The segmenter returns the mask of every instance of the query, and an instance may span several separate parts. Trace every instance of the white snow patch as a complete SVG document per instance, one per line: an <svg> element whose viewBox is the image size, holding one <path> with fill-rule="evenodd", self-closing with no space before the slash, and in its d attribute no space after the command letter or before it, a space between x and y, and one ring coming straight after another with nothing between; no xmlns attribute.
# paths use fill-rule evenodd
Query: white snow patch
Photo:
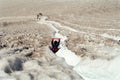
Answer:
<svg viewBox="0 0 120 80"><path fill-rule="evenodd" d="M0 70L0 77L7 77L9 75L6 73L2 70ZM1 80L1 79L0 78L0 80Z"/></svg>
<svg viewBox="0 0 120 80"><path fill-rule="evenodd" d="M48 21L52 23L57 27L59 27L67 29L73 32L78 32L78 31L74 29L67 26L63 26L59 23L54 21Z"/></svg>
<svg viewBox="0 0 120 80"><path fill-rule="evenodd" d="M104 46L102 47L95 47L94 50L96 53L95 54L101 55L105 56L103 55L112 56L116 56L120 55L120 46L114 46L110 47L108 46Z"/></svg>
<svg viewBox="0 0 120 80"><path fill-rule="evenodd" d="M54 24L48 23L46 24L49 26L54 30L56 31L54 32L59 32L59 30L52 25Z"/></svg>
<svg viewBox="0 0 120 80"><path fill-rule="evenodd" d="M54 37L57 38L61 38L61 41L63 44L66 39L67 41L67 37L62 35L58 33L55 33Z"/></svg>
<svg viewBox="0 0 120 80"><path fill-rule="evenodd" d="M3 70L4 72L5 69L9 64L7 60L8 59L1 59L0 62L0 70Z"/></svg>
<svg viewBox="0 0 120 80"><path fill-rule="evenodd" d="M120 63L120 56L110 61L100 60L101 59L97 60L91 60L89 59L85 61L81 61L75 68L74 66L74 70L86 80L119 80L120 76L120 67L119 69Z"/></svg>
<svg viewBox="0 0 120 80"><path fill-rule="evenodd" d="M45 16L42 16L40 19L40 21L36 23L43 24L45 24L52 28L54 30L56 31L54 32L59 32L59 30L53 26L54 25L49 22L50 21L45 21L49 18Z"/></svg>
<svg viewBox="0 0 120 80"><path fill-rule="evenodd" d="M41 17L41 20L37 23L44 24L45 24L51 27L57 32L60 30L56 31L58 30L54 27L59 27L64 28L73 32L78 32L78 31L74 29L67 26L63 26L59 23L54 21L46 21L47 17L43 17L45 16Z"/></svg>
<svg viewBox="0 0 120 80"><path fill-rule="evenodd" d="M120 31L120 29L111 29L113 28L109 29L97 28L96 28L89 26L85 26L78 24L72 23L58 19L57 20L59 21L67 24L71 24L70 25L79 27L83 29L87 29L96 30L101 30L101 31L105 30L106 32L106 30L111 31ZM109 26L111 25L107 25L105 26ZM117 22L116 20L115 22Z"/></svg>
<svg viewBox="0 0 120 80"><path fill-rule="evenodd" d="M25 62L23 65L23 69L26 70L34 70L38 71L43 70L40 66L37 61L33 60L32 60Z"/></svg>
<svg viewBox="0 0 120 80"><path fill-rule="evenodd" d="M79 63L80 59L81 58L76 55L74 55L76 54L66 48L62 47L56 54L58 56L64 58L67 64L71 66L75 66Z"/></svg>
<svg viewBox="0 0 120 80"><path fill-rule="evenodd" d="M120 37L118 36L113 36L106 33L102 34L101 36L108 38L115 40L120 40Z"/></svg>
<svg viewBox="0 0 120 80"><path fill-rule="evenodd" d="M31 80L31 77L29 73L27 72L21 71L23 72L16 72L12 73L12 77L13 75L16 79L14 80L18 79L16 80L25 80L23 79L27 80Z"/></svg>
<svg viewBox="0 0 120 80"><path fill-rule="evenodd" d="M36 23L44 24L47 19L49 18L45 16L41 16L40 21Z"/></svg>

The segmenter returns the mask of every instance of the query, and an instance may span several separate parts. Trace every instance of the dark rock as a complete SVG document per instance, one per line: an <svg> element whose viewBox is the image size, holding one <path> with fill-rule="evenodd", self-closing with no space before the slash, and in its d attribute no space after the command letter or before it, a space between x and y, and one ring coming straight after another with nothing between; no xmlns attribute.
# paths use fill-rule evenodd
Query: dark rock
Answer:
<svg viewBox="0 0 120 80"><path fill-rule="evenodd" d="M31 57L33 54L33 52L29 52L24 55L27 57Z"/></svg>

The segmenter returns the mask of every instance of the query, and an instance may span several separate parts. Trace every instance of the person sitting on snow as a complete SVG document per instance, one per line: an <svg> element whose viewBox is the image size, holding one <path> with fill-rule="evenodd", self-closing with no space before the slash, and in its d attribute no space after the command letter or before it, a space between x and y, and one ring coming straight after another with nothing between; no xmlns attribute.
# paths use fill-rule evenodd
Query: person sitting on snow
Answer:
<svg viewBox="0 0 120 80"><path fill-rule="evenodd" d="M51 50L55 53L61 48L58 48L60 44L60 38L52 38L51 45L52 45Z"/></svg>

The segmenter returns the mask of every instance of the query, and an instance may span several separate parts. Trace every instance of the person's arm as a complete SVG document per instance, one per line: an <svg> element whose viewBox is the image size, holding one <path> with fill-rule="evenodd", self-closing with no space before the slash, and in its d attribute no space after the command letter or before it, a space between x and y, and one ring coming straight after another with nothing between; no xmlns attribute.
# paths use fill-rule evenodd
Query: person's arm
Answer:
<svg viewBox="0 0 120 80"><path fill-rule="evenodd" d="M53 45L53 39L51 42L51 45Z"/></svg>
<svg viewBox="0 0 120 80"><path fill-rule="evenodd" d="M59 38L58 44L60 44L60 40Z"/></svg>

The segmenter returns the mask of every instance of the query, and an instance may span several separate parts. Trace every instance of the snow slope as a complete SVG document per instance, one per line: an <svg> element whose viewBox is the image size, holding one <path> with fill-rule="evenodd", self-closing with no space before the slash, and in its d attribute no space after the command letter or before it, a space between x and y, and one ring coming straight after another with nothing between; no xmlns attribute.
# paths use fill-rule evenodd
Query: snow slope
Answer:
<svg viewBox="0 0 120 80"><path fill-rule="evenodd" d="M108 38L115 40L120 40L120 37L118 36L112 36L108 34L104 33L106 34L102 34L101 36Z"/></svg>
<svg viewBox="0 0 120 80"><path fill-rule="evenodd" d="M55 33L54 37L58 37L62 39L62 41L60 45L61 49L55 54L59 57L60 57L64 58L66 63L69 65L74 67L73 70L75 70L79 75L83 77L84 80L119 80L120 78L120 67L119 69L120 63L120 57L119 53L120 55L119 51L118 52L117 56L118 54L118 56L111 60L106 60L98 59L92 60L88 58L84 59L83 59L75 54L75 53L69 50L68 49L65 45L64 42L67 38L59 33L59 30L53 25L57 25L57 27L63 27L60 24L60 23L53 21L49 21L43 20L45 21L40 22L42 21L38 22L39 23L45 24L47 25L55 30L56 34ZM116 40L118 38L110 37L105 35L104 37L107 37L112 38ZM72 29L72 30L68 28L66 28L72 31L78 32L76 31ZM114 49L115 53L117 49L118 51L119 49L120 51L119 46L115 51Z"/></svg>
<svg viewBox="0 0 120 80"><path fill-rule="evenodd" d="M118 56L118 57L114 59L111 61L109 61L97 59L93 61L89 59L85 60L86 61L81 61L80 64L74 67L74 70L86 80L119 80L120 76L120 67L119 69L120 63L120 56Z"/></svg>
<svg viewBox="0 0 120 80"><path fill-rule="evenodd" d="M73 51L68 50L66 46L65 47L64 42L67 38L67 37L62 35L57 32L60 31L56 28L55 27L54 25L58 25L56 26L61 27L61 24L58 23L53 21L45 21L44 18L44 16L40 21L41 24L46 24L50 27L54 29L56 33L55 32L54 37L61 38L61 42L60 45L61 49L55 54L58 56L64 58L67 64L73 66L77 65L80 60L80 58L79 57L74 54L76 53L71 52ZM69 30L77 32L76 31L76 30L70 28L70 30L68 27ZM62 54L61 55L61 53L62 53Z"/></svg>

